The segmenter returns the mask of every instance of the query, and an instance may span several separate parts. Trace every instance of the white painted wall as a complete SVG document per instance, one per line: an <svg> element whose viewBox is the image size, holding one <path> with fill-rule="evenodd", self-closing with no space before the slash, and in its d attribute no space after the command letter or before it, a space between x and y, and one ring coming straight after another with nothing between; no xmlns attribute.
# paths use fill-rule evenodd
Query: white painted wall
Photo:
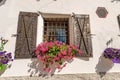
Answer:
<svg viewBox="0 0 120 80"><path fill-rule="evenodd" d="M109 66L109 62L108 64L99 62L99 60L100 57L103 51L106 47L106 42L112 38L113 38L113 41L111 45L110 43L110 47L120 48L120 37L117 36L120 35L119 26L118 27L117 17L119 13L120 15L120 2L116 3L117 2L111 3L111 0L73 0L56 0L58 1L50 0L42 0L38 1L34 0L7 0L5 4L5 5L0 6L0 37L3 37L9 40L5 47L5 50L12 52L14 57L14 55L16 39L15 37L11 37L12 34L16 34L17 30L17 24L19 11L23 11L34 12L40 11L48 13L55 13L70 14L73 12L77 14L88 14L90 15L90 19L91 33L96 35L92 38L93 53L93 57L88 60L81 59L75 58L73 62L69 64L60 72L58 73L56 70L55 74L64 74L83 73L95 73L96 71L96 65L99 70L98 71L118 72L120 72L120 64L114 64L113 66ZM7 69L1 76L26 76L31 74L27 71L31 68L27 65L31 63L31 59L19 59L13 61L11 68ZM109 13L107 17L105 18L98 18L97 14L96 16L96 11L97 7L106 7ZM40 40L42 31L38 30L38 32L41 32L37 34L40 35L37 40L39 41L43 41L41 40ZM39 20L39 22L38 27L41 28L41 24L42 20ZM99 67L97 64L99 63Z"/></svg>

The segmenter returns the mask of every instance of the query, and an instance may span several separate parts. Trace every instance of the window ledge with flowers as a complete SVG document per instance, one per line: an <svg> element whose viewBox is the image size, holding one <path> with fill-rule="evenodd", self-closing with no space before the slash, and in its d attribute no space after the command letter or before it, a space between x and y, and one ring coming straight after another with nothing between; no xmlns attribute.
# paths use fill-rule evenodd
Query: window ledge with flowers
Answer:
<svg viewBox="0 0 120 80"><path fill-rule="evenodd" d="M109 59L114 63L120 63L120 49L114 48L106 48L104 51L103 56L108 59Z"/></svg>
<svg viewBox="0 0 120 80"><path fill-rule="evenodd" d="M77 54L81 54L81 51L74 45L68 45L62 42L58 41L54 41L52 42L44 42L38 45L34 50L34 55L36 55L36 58L42 62L43 66L43 71L47 71L49 74L52 70L51 65L54 65L55 68L59 70L60 70L64 67L65 67L67 63L65 63L65 61L70 60L72 60L75 56Z"/></svg>
<svg viewBox="0 0 120 80"><path fill-rule="evenodd" d="M11 54L11 52L4 51L4 48L5 44L9 41L7 40L6 40L2 38L0 40L0 71L6 69L9 62L12 61L13 61Z"/></svg>

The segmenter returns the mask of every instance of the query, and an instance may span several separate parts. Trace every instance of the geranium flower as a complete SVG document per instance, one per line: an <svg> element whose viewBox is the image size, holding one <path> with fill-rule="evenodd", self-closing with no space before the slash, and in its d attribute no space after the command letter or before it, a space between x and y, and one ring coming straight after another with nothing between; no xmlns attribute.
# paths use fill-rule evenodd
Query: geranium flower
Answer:
<svg viewBox="0 0 120 80"><path fill-rule="evenodd" d="M59 57L55 56L54 58L55 60L59 60Z"/></svg>
<svg viewBox="0 0 120 80"><path fill-rule="evenodd" d="M44 70L45 72L47 68L46 67L42 69Z"/></svg>
<svg viewBox="0 0 120 80"><path fill-rule="evenodd" d="M46 47L41 47L41 50L43 53L47 51L49 49Z"/></svg>
<svg viewBox="0 0 120 80"><path fill-rule="evenodd" d="M59 65L55 68L61 69L61 66Z"/></svg>
<svg viewBox="0 0 120 80"><path fill-rule="evenodd" d="M62 57L62 55L59 51L58 53L58 56L61 57Z"/></svg>
<svg viewBox="0 0 120 80"><path fill-rule="evenodd" d="M69 59L69 56L64 56L64 59Z"/></svg>
<svg viewBox="0 0 120 80"><path fill-rule="evenodd" d="M51 70L51 68L48 68L48 72L52 71Z"/></svg>
<svg viewBox="0 0 120 80"><path fill-rule="evenodd" d="M63 64L63 60L71 59L75 57L76 54L80 54L81 51L76 47L73 45L66 45L65 43L58 41L55 41L51 42L44 42L38 45L34 50L35 55L37 55L37 58L40 59L45 67L45 68L42 69L44 70L48 70L49 73L51 70L50 65L54 65L52 64L57 63L56 68L61 69L61 65ZM66 66L66 65L67 64L63 65Z"/></svg>
<svg viewBox="0 0 120 80"><path fill-rule="evenodd" d="M61 51L62 54L65 55L67 54L65 50Z"/></svg>

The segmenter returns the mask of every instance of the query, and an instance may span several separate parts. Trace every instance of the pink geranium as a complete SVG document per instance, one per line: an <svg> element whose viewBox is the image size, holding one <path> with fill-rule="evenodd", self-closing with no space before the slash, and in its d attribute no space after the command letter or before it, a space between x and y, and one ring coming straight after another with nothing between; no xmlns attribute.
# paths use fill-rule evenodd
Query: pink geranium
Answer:
<svg viewBox="0 0 120 80"><path fill-rule="evenodd" d="M64 59L69 59L71 57L69 56L64 56Z"/></svg>
<svg viewBox="0 0 120 80"><path fill-rule="evenodd" d="M48 68L48 72L52 71L51 70L51 68Z"/></svg>
<svg viewBox="0 0 120 80"><path fill-rule="evenodd" d="M41 58L41 56L39 55L37 55L37 58Z"/></svg>
<svg viewBox="0 0 120 80"><path fill-rule="evenodd" d="M61 69L61 66L59 65L58 64L56 68Z"/></svg>
<svg viewBox="0 0 120 80"><path fill-rule="evenodd" d="M60 52L64 55L65 55L68 53L64 50Z"/></svg>
<svg viewBox="0 0 120 80"><path fill-rule="evenodd" d="M58 57L60 57L61 59L62 55L59 51L58 53Z"/></svg>
<svg viewBox="0 0 120 80"><path fill-rule="evenodd" d="M59 58L60 57L56 56L55 55L54 60L59 60Z"/></svg>
<svg viewBox="0 0 120 80"><path fill-rule="evenodd" d="M38 59L42 61L42 62L45 67L44 66L43 70L47 70L49 73L51 70L50 65L54 65L53 64L57 66L56 68L61 69L62 67L61 66L63 63L63 61L74 58L76 54L80 54L81 52L76 46L72 45L66 45L65 43L58 41L54 41L52 42L44 42L38 45L34 50L34 52ZM65 67L66 65L67 64L62 65ZM53 63L58 63L56 64Z"/></svg>
<svg viewBox="0 0 120 80"><path fill-rule="evenodd" d="M36 54L38 54L39 56L40 51L38 50L36 50Z"/></svg>
<svg viewBox="0 0 120 80"><path fill-rule="evenodd" d="M41 47L41 51L44 52L48 51L48 48L46 47Z"/></svg>
<svg viewBox="0 0 120 80"><path fill-rule="evenodd" d="M43 69L45 72L47 68L45 67Z"/></svg>

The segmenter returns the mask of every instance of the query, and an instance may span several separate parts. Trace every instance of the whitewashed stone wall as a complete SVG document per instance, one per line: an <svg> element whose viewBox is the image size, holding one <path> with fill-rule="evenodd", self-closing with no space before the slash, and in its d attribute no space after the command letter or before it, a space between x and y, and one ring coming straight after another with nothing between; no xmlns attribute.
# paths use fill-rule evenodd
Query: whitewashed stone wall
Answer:
<svg viewBox="0 0 120 80"><path fill-rule="evenodd" d="M40 12L51 13L68 14L72 14L72 12L76 13L77 14L88 14L90 15L90 19L91 33L94 34L95 34L92 38L93 53L93 57L89 58L75 58L73 62L68 64L67 65L61 72L57 72L57 70L56 69L55 74L67 74L86 73L96 73L96 71L105 72L103 71L112 72L120 72L120 64L113 64L106 61L103 61L103 58L100 57L102 53L106 47L106 42L112 38L113 40L113 42L108 46L111 47L120 48L120 37L117 35L120 35L120 32L117 20L117 17L120 13L120 2L113 2L113 3L109 0L73 0L75 1L71 0L42 0L38 1L34 0L6 0L6 1L5 5L0 6L0 37L3 37L9 40L5 47L6 50L12 52L14 57L14 55L16 39L15 37L11 37L12 34L16 34L17 30L17 26L18 18L19 11L33 12L42 11ZM31 73L27 71L31 68L28 66L31 62L31 59L16 59L18 60L14 60L11 67L6 70L5 72L1 73L2 78L3 77L8 76L27 76L31 74ZM96 11L97 7L104 7L108 10L108 14L106 18L98 18L97 14L96 16ZM41 23L39 22L38 30L39 29L41 28ZM41 34L42 32L43 31L39 31L38 34ZM42 40L40 37L40 39L36 41L40 41Z"/></svg>

